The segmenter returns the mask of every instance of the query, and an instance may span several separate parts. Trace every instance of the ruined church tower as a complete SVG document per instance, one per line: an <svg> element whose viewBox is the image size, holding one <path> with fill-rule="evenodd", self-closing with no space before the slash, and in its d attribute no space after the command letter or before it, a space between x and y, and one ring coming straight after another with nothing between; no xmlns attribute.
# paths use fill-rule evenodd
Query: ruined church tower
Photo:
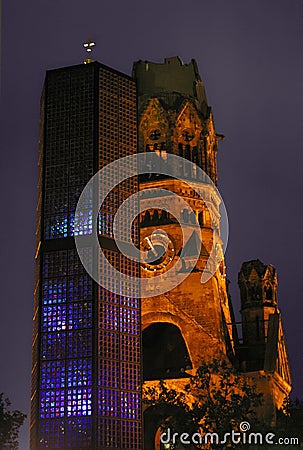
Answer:
<svg viewBox="0 0 303 450"><path fill-rule="evenodd" d="M202 361L211 362L214 358L228 360L246 375L254 378L260 391L265 391L266 406L263 416L269 422L274 413L290 390L290 379L286 352L282 337L281 320L276 301L276 275L273 267L254 262L243 264L239 278L242 302L243 340L238 339L232 307L228 293L224 258L206 283L201 283L201 275L210 257L215 238L217 252L222 256L222 242L220 238L220 199L214 186L217 184L217 168L216 159L219 141L224 137L216 133L211 109L195 61L185 64L178 58L166 58L163 64L141 61L134 64L133 75L137 82L138 96L138 152L155 153L164 164L168 154L176 155L192 162L206 172L214 184L204 184L194 170L184 166L181 180L153 173L141 176L140 183L141 189L158 188L173 192L188 203L194 212L180 209L178 218L167 212L168 202L175 201L168 196L161 199L162 206L142 212L140 220L140 237L141 249L149 251L153 231L160 229L165 233L166 251L161 253L163 246L160 237L152 249L153 253L159 251L159 257L152 262L141 264L142 277L149 279L150 296L146 295L142 300L142 324L143 376L145 383L152 385L155 380L165 379L169 385L176 389L199 367ZM157 275L164 273L176 262L183 250L182 270L190 272L188 276L181 284L162 294L157 295ZM145 450L158 448L154 442L158 421L155 412L145 411ZM187 242L183 242L180 227L184 222L189 230ZM203 192L203 198L211 200L208 204L188 186L187 180L194 184L197 192ZM193 256L201 245L197 262L193 264ZM201 232L197 234L197 226Z"/></svg>
<svg viewBox="0 0 303 450"><path fill-rule="evenodd" d="M201 228L202 245L198 262L187 278L176 288L159 296L152 292L152 297L142 299L143 360L145 380L183 378L193 369L198 368L202 360L225 356L233 353L231 330L229 326L232 320L226 288L224 261L211 279L207 283L201 284L201 274L209 257L213 242L213 233L219 233L220 222L219 209L220 200L212 186L200 186L206 196L212 199L217 223L212 223L208 209L202 199L194 193L186 183L187 179L193 181L198 188L201 183L196 173L186 173L186 167L182 174L184 181L150 175L141 180L141 188L161 188L173 192L186 201L193 211L189 217L186 211L180 211L180 217L171 217L165 210L165 200L162 209L149 210L141 215L140 234L141 247L145 248L145 244L154 230L161 228L166 232L169 240L167 253L172 253L171 265L183 249L184 271L190 267L191 256L199 238L196 229L197 225ZM217 181L216 157L218 148L218 140L223 137L216 134L211 110L208 104L203 83L200 78L196 64L194 60L184 66L179 58L169 58L162 64L139 61L134 67L134 76L137 81L139 101L139 152L156 152L159 158L165 161L167 152L179 156L194 163L204 170L215 185ZM150 278L151 290L156 289L153 278L168 268L165 255L161 259L142 268L143 276ZM184 221L190 230L188 241L183 243L179 225ZM168 197L166 201L175 201Z"/></svg>

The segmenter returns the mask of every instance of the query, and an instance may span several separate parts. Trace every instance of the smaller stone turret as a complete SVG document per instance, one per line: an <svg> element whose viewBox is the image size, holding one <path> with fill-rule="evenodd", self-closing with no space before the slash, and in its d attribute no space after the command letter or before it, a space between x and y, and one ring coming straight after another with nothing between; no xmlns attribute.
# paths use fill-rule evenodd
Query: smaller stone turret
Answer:
<svg viewBox="0 0 303 450"><path fill-rule="evenodd" d="M281 314L278 308L277 295L277 276L275 268L271 265L265 265L259 260L254 260L243 263L238 277L241 299L242 331L242 340L236 352L240 365L240 369L255 380L258 389L263 395L264 402L259 414L269 424L275 424L275 410L281 408L283 401L291 389L291 382L289 366L282 324Z"/></svg>
<svg viewBox="0 0 303 450"><path fill-rule="evenodd" d="M260 260L253 260L242 264L238 279L240 289L241 299L242 331L243 338L242 359L244 356L247 369L254 370L263 369L264 362L265 348L268 332L269 316L278 313L277 298L277 277L275 268L271 265L264 265Z"/></svg>

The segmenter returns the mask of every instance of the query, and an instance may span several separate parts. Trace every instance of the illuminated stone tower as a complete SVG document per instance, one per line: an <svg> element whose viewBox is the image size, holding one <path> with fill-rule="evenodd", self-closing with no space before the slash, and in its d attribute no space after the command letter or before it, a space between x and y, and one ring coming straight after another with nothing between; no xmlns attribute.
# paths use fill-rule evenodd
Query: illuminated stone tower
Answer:
<svg viewBox="0 0 303 450"><path fill-rule="evenodd" d="M260 417L267 422L273 422L275 417L275 408L281 408L284 399L291 391L291 379L282 323L281 313L278 308L277 289L277 276L275 268L271 265L266 265L257 259L242 264L238 279L241 297L242 333L242 340L237 350L237 354L241 370L253 377L260 391L264 396L264 403L263 408L260 412Z"/></svg>
<svg viewBox="0 0 303 450"><path fill-rule="evenodd" d="M102 288L92 281L80 262L75 248L74 235L84 238L92 232L92 192L86 196L87 210L75 219L75 208L82 190L92 175L105 165L118 158L136 153L137 149L136 83L129 77L95 62L87 64L47 71L42 97L39 151L39 187L37 217L37 241L34 315L31 423L31 450L47 449L141 449L140 388L140 313L138 300L110 293L111 283L119 283L119 279L107 279L101 264L99 269L109 290ZM131 179L114 190L102 206L99 217L99 239L109 261L120 271L126 266L114 243L112 225L117 205L137 188L137 179ZM138 276L138 264L128 261L127 272ZM99 264L91 248L87 246L86 251L94 264ZM135 224L136 237L139 225Z"/></svg>
<svg viewBox="0 0 303 450"><path fill-rule="evenodd" d="M153 231L160 228L167 233L169 240L167 254L150 264L143 265L142 276L150 278L151 297L142 299L143 361L144 380L170 379L172 384L176 386L205 360L210 361L214 358L234 358L231 327L232 315L227 294L224 261L213 276L206 284L201 284L201 274L209 257L215 234L218 238L220 223L219 207L220 199L211 185L205 186L195 171L189 171L185 168L182 173L183 182L164 176L158 177L152 174L145 176L140 183L141 189L157 187L171 191L186 200L193 210L189 217L186 210L181 210L178 218L171 216L165 211L165 200L162 209L155 209L142 213L140 227L140 239L143 250ZM179 58L169 58L162 64L140 61L134 65L133 76L137 80L139 116L139 152L155 152L165 165L166 154L171 153L192 161L205 171L216 185L217 179L216 156L221 135L216 134L211 109L208 104L203 84L201 80L194 59L188 64L182 64ZM169 265L174 263L184 248L183 270L192 270L190 274L179 286L168 292L159 296L154 296L158 285L153 282L155 275L165 272ZM151 439L157 424L151 416L145 416L145 441L146 449L152 448ZM197 191L203 192L203 198L211 199L215 223L212 223L209 210L203 200L187 185L186 180L194 181ZM198 244L197 224L202 231L202 249L196 267L190 266ZM183 243L179 223L185 223L190 231L188 241ZM220 243L216 251L222 252ZM172 201L168 196L166 202Z"/></svg>
<svg viewBox="0 0 303 450"><path fill-rule="evenodd" d="M242 304L243 340L238 336L231 303L227 290L224 259L209 280L202 285L200 280L215 239L217 253L222 256L222 243L220 239L220 199L212 185L202 183L196 170L189 170L186 164L180 168L183 181L151 173L140 179L140 188L162 188L175 193L190 205L193 211L189 216L187 209L180 209L178 218L171 215L165 211L170 202L175 201L168 195L162 198L162 207L152 208L140 215L140 238L141 248L157 254L157 259L151 263L144 262L141 267L142 277L150 279L150 297L142 298L142 341L144 382L151 387L157 379L165 379L170 387L178 389L202 361L211 362L214 358L226 360L243 372L243 376L253 378L259 392L264 393L264 403L258 414L260 419L269 424L275 421L275 408L279 408L291 389L288 363L276 293L277 281L274 268L255 261L243 264L239 277ZM215 132L212 111L208 104L203 83L194 60L184 65L179 58L168 58L161 64L144 61L135 62L133 75L137 82L139 115L138 119L139 151L148 153L153 152L159 157L159 166L164 165L168 153L180 156L194 163L206 172L216 185L217 181L216 157L218 149L218 141L224 137ZM145 450L159 449L159 425L166 416L160 409L150 407L144 411L144 434ZM177 261L183 248L182 271L191 273L180 285L163 294L157 295L157 274L163 274ZM168 250L163 254L163 238L151 241L152 232L160 228L168 236L164 239ZM187 241L183 243L180 225L185 223L189 232ZM198 262L192 263L200 243L201 249ZM202 243L198 240L197 225L201 229ZM206 204L194 191L201 193L203 198L211 201ZM195 190L191 189L186 181L195 186Z"/></svg>

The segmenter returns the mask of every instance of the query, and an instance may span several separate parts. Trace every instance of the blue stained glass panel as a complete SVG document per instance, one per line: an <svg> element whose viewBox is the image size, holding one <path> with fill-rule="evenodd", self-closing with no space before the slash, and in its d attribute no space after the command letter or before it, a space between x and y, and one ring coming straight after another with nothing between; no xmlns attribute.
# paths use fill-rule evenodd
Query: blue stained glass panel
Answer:
<svg viewBox="0 0 303 450"><path fill-rule="evenodd" d="M43 278L49 278L59 276L57 275L63 276L67 274L67 251L53 251L44 253L43 260Z"/></svg>
<svg viewBox="0 0 303 450"><path fill-rule="evenodd" d="M48 332L64 330L66 329L66 305L56 305L52 306L43 307L42 312L42 329L44 332Z"/></svg>
<svg viewBox="0 0 303 450"><path fill-rule="evenodd" d="M92 389L88 388L83 389L75 389L67 391L67 416L90 416L92 407Z"/></svg>
<svg viewBox="0 0 303 450"><path fill-rule="evenodd" d="M99 414L102 416L106 416L119 417L120 406L119 395L119 391L112 390L106 389L99 389Z"/></svg>
<svg viewBox="0 0 303 450"><path fill-rule="evenodd" d="M120 372L119 361L107 360L100 360L98 384L103 387L110 388L119 388L119 378Z"/></svg>
<svg viewBox="0 0 303 450"><path fill-rule="evenodd" d="M131 419L137 419L139 418L140 406L140 398L139 393L123 392L121 392L121 417Z"/></svg>
<svg viewBox="0 0 303 450"><path fill-rule="evenodd" d="M68 360L68 372L67 377L68 383L68 387L75 387L92 386L92 364L91 359L84 359L80 360Z"/></svg>
<svg viewBox="0 0 303 450"><path fill-rule="evenodd" d="M41 355L43 360L56 359L61 359L65 357L66 340L66 336L65 332L61 333L50 333L42 335L42 346Z"/></svg>
<svg viewBox="0 0 303 450"><path fill-rule="evenodd" d="M77 447L81 446L81 448L85 447L87 448L91 448L92 426L92 421L90 417L86 418L82 417L80 418L73 418L68 420L66 431L67 447Z"/></svg>
<svg viewBox="0 0 303 450"><path fill-rule="evenodd" d="M40 391L40 418L49 418L64 417L64 390L52 390L48 391Z"/></svg>
<svg viewBox="0 0 303 450"><path fill-rule="evenodd" d="M87 235L92 233L92 210L88 210L86 211L82 211L76 215L74 213L70 214L69 234L70 236Z"/></svg>
<svg viewBox="0 0 303 450"><path fill-rule="evenodd" d="M68 233L68 221L67 214L59 214L57 215L51 216L47 216L45 219L45 238L48 239L64 238L67 237Z"/></svg>
<svg viewBox="0 0 303 450"><path fill-rule="evenodd" d="M64 442L65 430L64 421L61 419L53 419L51 420L42 420L40 427L40 440L39 445L43 448L64 448Z"/></svg>
<svg viewBox="0 0 303 450"><path fill-rule="evenodd" d="M91 300L92 296L92 281L91 277L87 274L88 275L81 275L77 277L70 278L69 280L68 287L69 299L72 301L84 301Z"/></svg>
<svg viewBox="0 0 303 450"><path fill-rule="evenodd" d="M134 309L122 308L121 307L120 316L120 331L124 333L134 334L138 334L139 332L139 311Z"/></svg>
<svg viewBox="0 0 303 450"><path fill-rule="evenodd" d="M99 234L106 236L113 237L113 227L114 215L108 213L104 211L100 211L99 214Z"/></svg>
<svg viewBox="0 0 303 450"><path fill-rule="evenodd" d="M87 357L91 356L92 352L92 331L89 329L85 329L81 330L71 331L68 334L68 358L80 358Z"/></svg>
<svg viewBox="0 0 303 450"><path fill-rule="evenodd" d="M109 330L118 331L119 329L119 307L115 305L111 304L101 303L100 306L100 328L108 329Z"/></svg>
<svg viewBox="0 0 303 450"><path fill-rule="evenodd" d="M50 304L66 302L66 278L60 278L56 279L50 279L43 282L43 304L47 305Z"/></svg>
<svg viewBox="0 0 303 450"><path fill-rule="evenodd" d="M86 302L84 303L75 303L68 305L68 329L75 329L88 328L92 327L92 302Z"/></svg>
<svg viewBox="0 0 303 450"><path fill-rule="evenodd" d="M137 298L133 298L122 296L121 297L121 305L127 307L131 308L135 308L138 309L139 307L139 299Z"/></svg>
<svg viewBox="0 0 303 450"><path fill-rule="evenodd" d="M41 389L54 389L63 388L65 385L65 361L51 361L53 362L42 363L41 368Z"/></svg>

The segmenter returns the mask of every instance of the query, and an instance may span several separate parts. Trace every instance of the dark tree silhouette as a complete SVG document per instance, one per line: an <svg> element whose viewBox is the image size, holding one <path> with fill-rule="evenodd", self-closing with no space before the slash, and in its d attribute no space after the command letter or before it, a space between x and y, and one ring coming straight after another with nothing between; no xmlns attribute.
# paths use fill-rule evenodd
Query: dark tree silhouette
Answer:
<svg viewBox="0 0 303 450"><path fill-rule="evenodd" d="M9 448L13 450L18 449L18 435L20 427L23 425L26 415L21 412L17 410L10 411L11 403L9 399L4 397L3 392L0 395L0 450L4 448Z"/></svg>
<svg viewBox="0 0 303 450"><path fill-rule="evenodd" d="M259 426L256 416L255 408L262 404L263 394L258 394L252 380L240 374L226 362L215 360L210 364L203 362L195 374L184 387L182 391L170 389L166 382L161 380L155 387L144 387L144 404L151 408L158 408L162 414L161 427L162 431L170 429L172 434L176 432L179 436L183 433L188 433L191 437L195 432L203 436L209 433L217 433L221 438L227 433L240 431L239 426L241 422L250 422L254 428ZM230 447L228 443L223 446L219 443L212 442L211 446L196 444L187 445L186 448L223 448ZM171 443L169 449L184 448ZM167 411L166 416L163 411ZM237 448L241 448L238 444Z"/></svg>
<svg viewBox="0 0 303 450"><path fill-rule="evenodd" d="M293 400L289 397L287 397L284 402L281 410L277 411L277 423L276 427L274 431L278 436L286 437L297 437L302 447L303 439L303 402L298 399Z"/></svg>

